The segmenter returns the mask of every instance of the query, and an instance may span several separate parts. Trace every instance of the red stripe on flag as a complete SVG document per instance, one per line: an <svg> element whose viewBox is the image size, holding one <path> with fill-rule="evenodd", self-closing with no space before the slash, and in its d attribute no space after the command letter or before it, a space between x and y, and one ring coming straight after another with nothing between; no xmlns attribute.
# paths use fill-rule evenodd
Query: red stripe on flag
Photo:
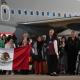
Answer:
<svg viewBox="0 0 80 80"><path fill-rule="evenodd" d="M29 58L30 54L31 46L25 46L27 47L16 48L15 47L14 52L13 65L13 70L29 70Z"/></svg>

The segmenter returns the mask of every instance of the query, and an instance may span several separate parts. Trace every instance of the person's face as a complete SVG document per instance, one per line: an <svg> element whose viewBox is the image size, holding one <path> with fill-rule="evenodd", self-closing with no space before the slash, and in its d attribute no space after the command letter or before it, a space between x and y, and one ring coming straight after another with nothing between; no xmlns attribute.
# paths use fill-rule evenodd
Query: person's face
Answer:
<svg viewBox="0 0 80 80"><path fill-rule="evenodd" d="M65 38L61 38L63 39L60 41L65 42Z"/></svg>
<svg viewBox="0 0 80 80"><path fill-rule="evenodd" d="M25 37L23 40L23 43L27 43L27 39Z"/></svg>
<svg viewBox="0 0 80 80"><path fill-rule="evenodd" d="M29 36L28 33L24 33L23 36L23 38L27 38Z"/></svg>
<svg viewBox="0 0 80 80"><path fill-rule="evenodd" d="M49 36L53 36L54 32L54 30L50 30L49 32Z"/></svg>
<svg viewBox="0 0 80 80"><path fill-rule="evenodd" d="M73 38L76 37L76 33L77 32L73 31L72 30L71 35Z"/></svg>
<svg viewBox="0 0 80 80"><path fill-rule="evenodd" d="M13 43L13 39L9 39L11 40L8 42Z"/></svg>
<svg viewBox="0 0 80 80"><path fill-rule="evenodd" d="M37 38L37 42L38 40L39 42L43 40L42 39L40 36Z"/></svg>
<svg viewBox="0 0 80 80"><path fill-rule="evenodd" d="M4 39L7 37L5 36L1 37Z"/></svg>
<svg viewBox="0 0 80 80"><path fill-rule="evenodd" d="M47 40L46 39L46 37L43 37L43 41Z"/></svg>

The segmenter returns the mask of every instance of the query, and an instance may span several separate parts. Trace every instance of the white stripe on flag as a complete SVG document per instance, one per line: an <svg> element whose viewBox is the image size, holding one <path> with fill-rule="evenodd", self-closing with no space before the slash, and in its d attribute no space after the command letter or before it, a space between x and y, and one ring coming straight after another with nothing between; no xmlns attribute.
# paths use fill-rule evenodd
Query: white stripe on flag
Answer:
<svg viewBox="0 0 80 80"><path fill-rule="evenodd" d="M0 70L12 70L13 62L14 49L10 49L0 48Z"/></svg>

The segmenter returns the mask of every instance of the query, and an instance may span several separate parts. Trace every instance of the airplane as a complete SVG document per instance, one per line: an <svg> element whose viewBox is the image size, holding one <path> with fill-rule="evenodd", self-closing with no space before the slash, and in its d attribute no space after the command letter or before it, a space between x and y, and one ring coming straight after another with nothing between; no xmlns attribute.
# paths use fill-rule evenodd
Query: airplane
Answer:
<svg viewBox="0 0 80 80"><path fill-rule="evenodd" d="M77 28L75 29L80 30L80 26L79 28L80 22L80 0L0 0L0 32L3 33L15 33L18 37L22 35L21 34L25 32L29 32L32 36L43 34L46 34L50 28L53 28L57 30L55 31L59 31L58 32L71 27L71 26L75 24L76 25L78 25L78 29L77 27L75 27L71 29Z"/></svg>

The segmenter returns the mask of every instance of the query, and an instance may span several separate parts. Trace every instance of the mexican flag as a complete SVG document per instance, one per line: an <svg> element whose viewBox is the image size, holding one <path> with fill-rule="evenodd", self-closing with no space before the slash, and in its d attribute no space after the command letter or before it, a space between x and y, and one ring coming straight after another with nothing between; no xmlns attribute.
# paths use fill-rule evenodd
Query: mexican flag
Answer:
<svg viewBox="0 0 80 80"><path fill-rule="evenodd" d="M23 47L11 49L0 48L0 70L29 70L29 58L30 54L31 46L25 46L27 47Z"/></svg>

